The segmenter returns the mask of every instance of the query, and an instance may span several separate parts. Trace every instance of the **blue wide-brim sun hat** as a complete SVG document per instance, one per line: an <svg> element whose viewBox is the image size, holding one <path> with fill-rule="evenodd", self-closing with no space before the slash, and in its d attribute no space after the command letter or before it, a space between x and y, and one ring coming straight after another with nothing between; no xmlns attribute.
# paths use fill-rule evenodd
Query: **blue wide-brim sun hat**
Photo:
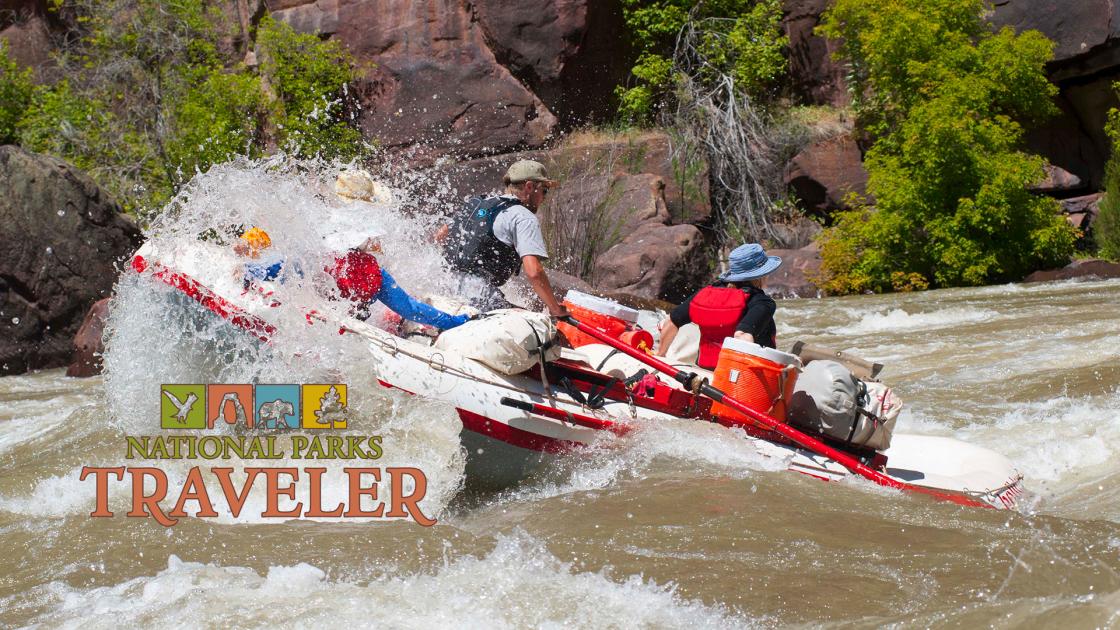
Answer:
<svg viewBox="0 0 1120 630"><path fill-rule="evenodd" d="M719 280L725 282L739 282L759 278L776 270L783 263L779 256L768 256L760 245L756 243L750 243L739 246L731 252L729 259L729 270L719 276Z"/></svg>

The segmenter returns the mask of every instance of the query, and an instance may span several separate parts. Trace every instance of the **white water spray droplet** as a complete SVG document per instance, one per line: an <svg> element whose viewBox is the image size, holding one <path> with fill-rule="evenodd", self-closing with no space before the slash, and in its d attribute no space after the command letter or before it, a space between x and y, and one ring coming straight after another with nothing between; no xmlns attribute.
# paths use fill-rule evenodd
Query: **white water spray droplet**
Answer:
<svg viewBox="0 0 1120 630"><path fill-rule="evenodd" d="M60 217L64 216L66 213L66 211L61 209L57 211L57 215Z"/></svg>
<svg viewBox="0 0 1120 630"><path fill-rule="evenodd" d="M53 254L53 248L49 246L47 246L45 252L46 250L46 254L49 255Z"/></svg>
<svg viewBox="0 0 1120 630"><path fill-rule="evenodd" d="M13 317L11 321L12 321L13 324L18 325L20 322L20 318L18 317Z"/></svg>

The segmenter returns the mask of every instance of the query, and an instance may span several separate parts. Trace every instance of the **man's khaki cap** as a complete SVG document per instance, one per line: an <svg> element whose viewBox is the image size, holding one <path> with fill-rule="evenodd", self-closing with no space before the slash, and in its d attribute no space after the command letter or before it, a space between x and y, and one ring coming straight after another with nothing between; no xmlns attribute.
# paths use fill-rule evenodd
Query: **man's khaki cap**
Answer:
<svg viewBox="0 0 1120 630"><path fill-rule="evenodd" d="M504 179L506 183L515 184L531 181L545 182L552 185L553 181L548 178L546 169L544 165L538 162L530 160L518 160L509 167Z"/></svg>

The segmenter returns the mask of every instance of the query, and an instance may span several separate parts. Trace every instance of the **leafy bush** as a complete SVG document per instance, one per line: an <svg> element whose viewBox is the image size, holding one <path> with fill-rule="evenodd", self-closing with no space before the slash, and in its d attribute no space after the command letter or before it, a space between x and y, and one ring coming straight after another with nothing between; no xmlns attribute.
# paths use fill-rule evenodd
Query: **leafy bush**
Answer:
<svg viewBox="0 0 1120 630"><path fill-rule="evenodd" d="M751 97L757 97L773 86L786 69L786 61L782 51L789 41L782 33L780 22L782 12L780 0L623 0L624 17L632 40L639 52L639 58L631 73L635 80L632 86L616 88L620 116L633 122L648 122L660 106L672 99L678 70L674 70L672 57L678 36L687 25L697 28L700 36L694 51L703 61L695 66L705 68L707 76L691 77L701 83L713 81L725 74L733 76L738 90Z"/></svg>
<svg viewBox="0 0 1120 630"><path fill-rule="evenodd" d="M322 155L326 157L354 157L362 146L361 134L349 120L352 109L345 86L354 79L354 62L348 52L336 41L322 41L313 34L298 34L287 25L267 16L261 21L257 39L262 59L262 70L277 98L272 104L273 123L278 128L281 144L301 155Z"/></svg>
<svg viewBox="0 0 1120 630"><path fill-rule="evenodd" d="M52 86L35 86L28 107L19 121L17 126L19 144L33 151L64 157L80 169L92 172L102 165L103 161L110 158L105 153L108 148L106 137L113 125L113 117L102 103L85 98L72 90L69 81L63 80Z"/></svg>
<svg viewBox="0 0 1120 630"><path fill-rule="evenodd" d="M875 207L865 204L838 215L835 225L821 236L825 289L839 293L984 284L1018 279L1033 269L1066 263L1072 253L1076 235L1052 199L1030 193L1029 188L1044 178L1044 160L1021 151L1023 124L1039 120L1055 111L1051 99L1057 89L1047 81L1043 66L1052 58L1052 42L1033 30L1016 35L1008 28L992 34L982 21L982 3L974 0L839 0L825 15L821 31L831 38L844 38L840 53L849 62L858 120L877 139L865 158L869 175L868 192L875 197Z"/></svg>
<svg viewBox="0 0 1120 630"><path fill-rule="evenodd" d="M266 16L259 25L258 44L263 60L257 69L224 58L219 48L225 34L221 11L203 0L52 0L54 9L65 13L77 29L56 57L64 79L54 85L35 87L25 99L27 103L14 126L16 139L29 149L62 157L87 171L129 210L137 214L160 207L196 172L237 155L256 156L276 146L299 155L350 158L360 152L361 136L350 120L345 86L353 77L353 62L338 44L298 33ZM0 56L0 91L13 82L14 69ZM5 130L0 112L0 135Z"/></svg>
<svg viewBox="0 0 1120 630"><path fill-rule="evenodd" d="M1113 108L1108 113L1108 121L1106 125L1106 132L1112 144L1112 154L1106 165L1104 186L1105 194L1100 203L1098 215L1093 225L1093 235L1099 249L1098 256L1111 260L1120 261L1120 152L1116 151L1120 144L1120 110ZM1115 90L1120 94L1120 81L1114 84Z"/></svg>
<svg viewBox="0 0 1120 630"><path fill-rule="evenodd" d="M29 105L33 88L30 69L20 69L17 62L9 58L7 40L0 40L0 144L10 144L16 140L16 125Z"/></svg>

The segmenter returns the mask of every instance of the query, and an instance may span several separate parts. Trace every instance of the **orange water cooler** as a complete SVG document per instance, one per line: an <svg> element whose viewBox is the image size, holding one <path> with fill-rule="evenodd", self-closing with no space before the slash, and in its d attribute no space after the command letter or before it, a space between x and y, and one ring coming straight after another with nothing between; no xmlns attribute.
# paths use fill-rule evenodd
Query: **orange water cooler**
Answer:
<svg viewBox="0 0 1120 630"><path fill-rule="evenodd" d="M569 290L562 303L577 320L601 330L611 337L632 347L648 351L653 350L653 338L651 333L637 327L638 311L621 305L611 300L594 296L574 290ZM581 332L569 324L561 322L556 325L573 348L600 342L594 338Z"/></svg>
<svg viewBox="0 0 1120 630"><path fill-rule="evenodd" d="M729 337L723 343L712 379L712 385L751 408L767 414L780 421L786 422L788 401L792 395L801 364L797 356L761 346L757 344ZM739 419L748 419L745 415L719 403L714 403L711 410L714 415Z"/></svg>

